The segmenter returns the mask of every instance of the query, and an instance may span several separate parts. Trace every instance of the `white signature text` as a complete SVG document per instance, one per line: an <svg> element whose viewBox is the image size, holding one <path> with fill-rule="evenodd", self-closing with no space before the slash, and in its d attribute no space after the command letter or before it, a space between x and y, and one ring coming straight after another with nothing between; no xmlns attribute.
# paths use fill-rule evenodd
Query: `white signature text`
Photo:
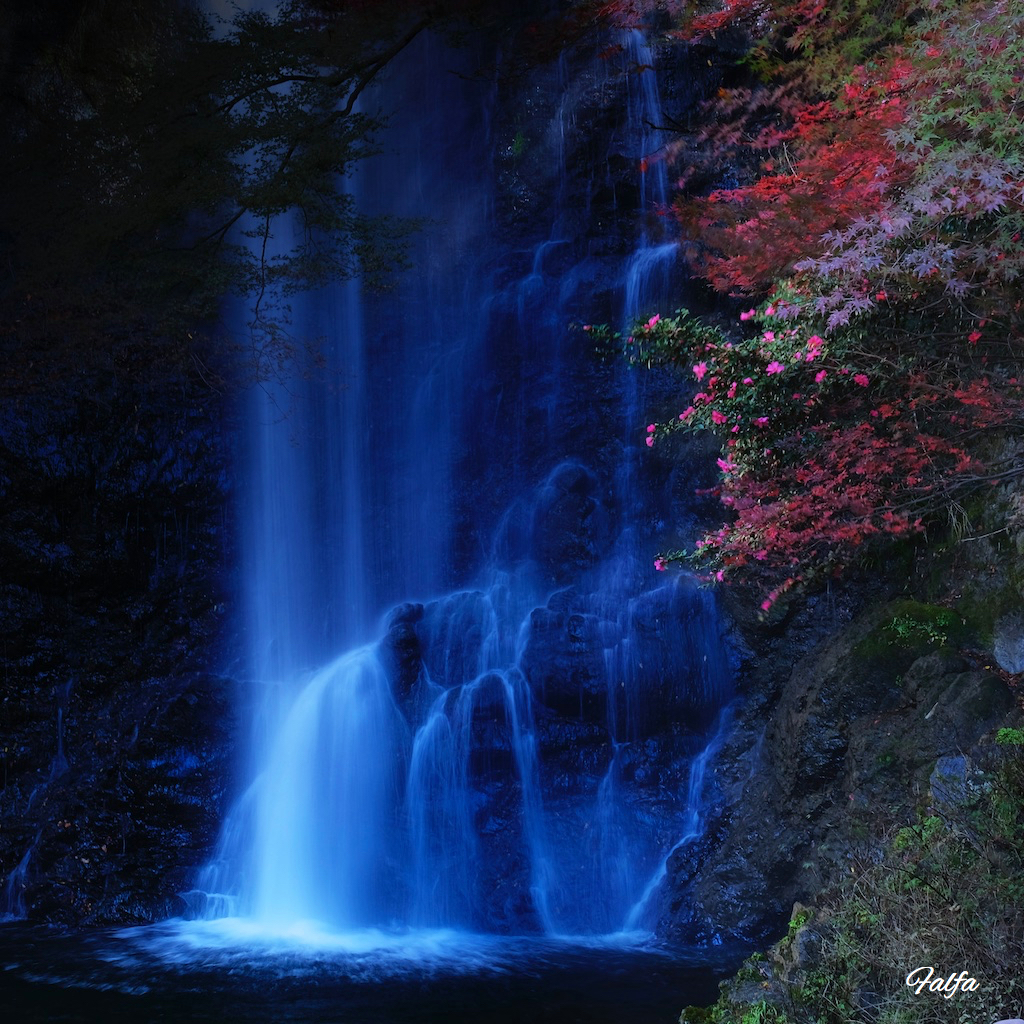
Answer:
<svg viewBox="0 0 1024 1024"><path fill-rule="evenodd" d="M957 992L969 992L977 990L978 986L977 980L969 976L966 970L962 971L958 974L951 974L946 978L936 974L934 966L914 968L906 977L906 985L915 990L915 995L920 995L926 988L932 992L941 992L944 998L949 999Z"/></svg>

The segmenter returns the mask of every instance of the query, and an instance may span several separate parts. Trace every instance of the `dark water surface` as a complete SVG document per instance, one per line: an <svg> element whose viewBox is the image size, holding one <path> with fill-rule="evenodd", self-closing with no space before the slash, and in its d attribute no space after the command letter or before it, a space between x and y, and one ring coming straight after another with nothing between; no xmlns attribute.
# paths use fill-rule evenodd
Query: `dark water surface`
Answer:
<svg viewBox="0 0 1024 1024"><path fill-rule="evenodd" d="M559 940L544 938L502 938L445 932L335 936L298 936L270 941L219 925L171 923L129 930L68 933L14 924L0 925L0 1000L5 1020L22 1022L191 1021L256 1022L343 1022L347 1024L411 1024L415 1022L548 1022L599 1024L673 1024L685 1004L709 1004L716 997L718 980L736 966L740 952L674 949L619 940Z"/></svg>

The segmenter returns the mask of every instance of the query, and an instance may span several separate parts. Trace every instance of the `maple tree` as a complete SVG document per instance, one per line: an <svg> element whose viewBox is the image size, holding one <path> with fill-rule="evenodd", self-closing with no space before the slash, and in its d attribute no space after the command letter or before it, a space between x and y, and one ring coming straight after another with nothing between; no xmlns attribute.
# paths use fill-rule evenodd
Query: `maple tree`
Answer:
<svg viewBox="0 0 1024 1024"><path fill-rule="evenodd" d="M697 197L681 195L674 208L691 238L700 239L693 267L718 291L755 300L735 330L714 329L683 312L638 324L623 346L633 361L673 365L697 391L674 419L647 427L650 447L678 429L712 430L722 438L720 497L733 517L687 552L666 552L656 565L688 557L712 577L759 581L767 611L783 592L838 569L882 543L923 530L971 490L1024 472L1015 457L983 459L981 437L1007 428L1022 411L1018 280L1022 271L1024 216L1024 11L1008 0L893 5L883 16L855 1L830 6L808 0L725 0L719 9L690 19L676 33L690 40L738 26L755 37L746 59L754 78L714 98L704 137L710 159L746 169L746 178Z"/></svg>

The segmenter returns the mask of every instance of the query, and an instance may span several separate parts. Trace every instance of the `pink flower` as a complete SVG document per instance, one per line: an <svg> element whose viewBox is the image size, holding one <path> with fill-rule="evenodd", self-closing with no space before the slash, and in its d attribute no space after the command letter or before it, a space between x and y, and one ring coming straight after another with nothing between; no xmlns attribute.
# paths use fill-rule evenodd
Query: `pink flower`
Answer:
<svg viewBox="0 0 1024 1024"><path fill-rule="evenodd" d="M651 317L645 325L648 330L652 329L660 320L661 318L660 314L656 314Z"/></svg>
<svg viewBox="0 0 1024 1024"><path fill-rule="evenodd" d="M803 354L801 351L797 351L794 356L795 361L799 361L803 359Z"/></svg>
<svg viewBox="0 0 1024 1024"><path fill-rule="evenodd" d="M585 331L589 331L592 329L592 325L588 324L584 324L581 328Z"/></svg>
<svg viewBox="0 0 1024 1024"><path fill-rule="evenodd" d="M694 407L690 405L683 413L679 414L679 420L684 421L691 417L695 411Z"/></svg>
<svg viewBox="0 0 1024 1024"><path fill-rule="evenodd" d="M654 441L654 436L650 434L646 436L646 443L648 447L653 447Z"/></svg>
<svg viewBox="0 0 1024 1024"><path fill-rule="evenodd" d="M753 384L753 379L749 377L747 377L743 379L743 383L748 385Z"/></svg>
<svg viewBox="0 0 1024 1024"><path fill-rule="evenodd" d="M883 289L877 292L875 297L877 301L885 301L887 298L887 294Z"/></svg>
<svg viewBox="0 0 1024 1024"><path fill-rule="evenodd" d="M765 311L765 316L771 317L775 314L775 305L769 305Z"/></svg>
<svg viewBox="0 0 1024 1024"><path fill-rule="evenodd" d="M767 425L769 421L769 417L764 416L756 418L753 422L757 426L762 427Z"/></svg>
<svg viewBox="0 0 1024 1024"><path fill-rule="evenodd" d="M753 308L745 312L740 313L739 317L740 321L746 321L752 318L756 315L756 310Z"/></svg>
<svg viewBox="0 0 1024 1024"><path fill-rule="evenodd" d="M723 473L730 473L735 467L732 462L719 458L716 460L719 468Z"/></svg>
<svg viewBox="0 0 1024 1024"><path fill-rule="evenodd" d="M665 564L663 558L656 558L654 561L654 568L658 571L665 571Z"/></svg>
<svg viewBox="0 0 1024 1024"><path fill-rule="evenodd" d="M656 429L656 425L652 423L648 425L646 429L648 433L654 433Z"/></svg>
<svg viewBox="0 0 1024 1024"><path fill-rule="evenodd" d="M775 339L775 333L772 331L765 331L763 335L765 342L773 342Z"/></svg>
<svg viewBox="0 0 1024 1024"><path fill-rule="evenodd" d="M712 421L716 424L723 424L727 422L727 417L716 409L711 412Z"/></svg>
<svg viewBox="0 0 1024 1024"><path fill-rule="evenodd" d="M820 384L827 376L827 371L823 369L819 371L815 376L815 382Z"/></svg>
<svg viewBox="0 0 1024 1024"><path fill-rule="evenodd" d="M807 345L810 350L817 350L824 343L820 336L815 335L808 338Z"/></svg>
<svg viewBox="0 0 1024 1024"><path fill-rule="evenodd" d="M854 375L853 379L856 384L862 387L867 387L869 383L869 379L863 372L858 374Z"/></svg>
<svg viewBox="0 0 1024 1024"><path fill-rule="evenodd" d="M761 609L764 611L768 611L773 603L767 599L761 603Z"/></svg>
<svg viewBox="0 0 1024 1024"><path fill-rule="evenodd" d="M734 380L731 384L727 392L727 397L731 399L735 397L736 392L737 388L737 384Z"/></svg>
<svg viewBox="0 0 1024 1024"><path fill-rule="evenodd" d="M715 578L718 582L722 582L724 578L724 570L720 569L715 573Z"/></svg>
<svg viewBox="0 0 1024 1024"><path fill-rule="evenodd" d="M693 372L698 381L702 381L707 371L707 364L703 361L693 366Z"/></svg>
<svg viewBox="0 0 1024 1024"><path fill-rule="evenodd" d="M771 375L780 373L785 370L785 365L777 361L771 361L764 370L767 375Z"/></svg>
<svg viewBox="0 0 1024 1024"><path fill-rule="evenodd" d="M975 331L968 335L968 339L971 344L975 344L981 339L982 335L980 331Z"/></svg>
<svg viewBox="0 0 1024 1024"><path fill-rule="evenodd" d="M731 429L732 434L733 433L737 433L739 430L739 424L735 424Z"/></svg>

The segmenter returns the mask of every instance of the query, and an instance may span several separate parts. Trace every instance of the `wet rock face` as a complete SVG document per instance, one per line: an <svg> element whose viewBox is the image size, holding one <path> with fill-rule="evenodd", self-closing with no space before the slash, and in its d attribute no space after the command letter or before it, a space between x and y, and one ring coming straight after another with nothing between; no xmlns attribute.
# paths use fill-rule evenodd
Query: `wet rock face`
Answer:
<svg viewBox="0 0 1024 1024"><path fill-rule="evenodd" d="M615 547L629 531L653 549L669 514L692 514L698 471L676 471L674 459L658 457L643 445L645 419L628 425L633 437L622 440L626 391L639 386L652 404L675 402L676 380L653 373L624 385L619 365L595 357L588 335L565 329L572 320L612 319L621 315L624 266L644 219L634 139L624 139L623 114L637 75L626 65L594 64L592 47L582 47L527 81L502 79L493 127L498 146L497 210L501 246L495 250L495 293L488 305L493 338L482 374L480 409L470 422L488 425L467 438L461 473L471 481L455 499L464 522L457 560L479 568L481 550L519 579L487 590L469 570L475 588L392 612L381 654L411 735L441 708L452 730L468 736L468 798L481 873L472 926L505 931L533 931L540 927L524 845L523 793L509 703L515 693L521 729L529 718L540 766L538 775L548 840L582 878L602 858L600 835L645 828L662 852L676 842L693 758L705 744L728 683L720 632L710 607L654 574L646 558L643 578L634 558L614 563ZM574 906L601 897L581 882L562 889L552 910L560 920L583 920ZM596 794L605 780L621 794L615 822L599 821ZM651 218L647 228L662 235L665 219ZM630 470L629 488L614 483L623 468ZM692 81L691 69L679 67L677 78ZM602 923L608 930L622 926L622 917ZM510 608L528 592L527 607Z"/></svg>
<svg viewBox="0 0 1024 1024"><path fill-rule="evenodd" d="M419 678L423 654L415 625L423 619L424 605L416 603L407 603L395 608L389 616L385 625L386 631L380 646L382 661L393 683L398 699L403 700L408 698Z"/></svg>
<svg viewBox="0 0 1024 1024"><path fill-rule="evenodd" d="M535 533L532 546L538 559L554 585L563 586L575 579L579 574L595 565L608 551L613 539L611 516L602 503L598 481L592 473L580 465L564 464L552 472L539 497L535 513Z"/></svg>
<svg viewBox="0 0 1024 1024"><path fill-rule="evenodd" d="M761 941L778 928L795 901L809 898L824 882L842 872L857 838L870 834L872 817L909 818L918 799L931 785L935 800L956 798L959 758L1014 713L1014 698L1003 680L946 649L927 652L885 643L884 628L898 606L880 603L827 637L783 674L776 696L754 692L719 760L720 803L708 829L691 854L669 865L673 885L662 898L661 928L681 938L713 941L716 935Z"/></svg>
<svg viewBox="0 0 1024 1024"><path fill-rule="evenodd" d="M0 595L0 654L4 660L0 721L0 913L68 923L150 920L181 908L176 896L190 867L203 862L215 840L236 741L232 684L215 674L226 607L222 562L226 549L222 508L225 475L210 396L192 393L182 380L123 375L96 354L72 368L58 367L44 389L27 380L22 393L5 392L0 409L0 557L5 569ZM140 352L158 341L138 339Z"/></svg>
<svg viewBox="0 0 1024 1024"><path fill-rule="evenodd" d="M537 608L531 612L522 662L522 667L534 693L545 706L562 715L592 723L605 721L607 717L608 684L603 657L604 648L599 642L601 623L595 616L554 610L550 608Z"/></svg>
<svg viewBox="0 0 1024 1024"><path fill-rule="evenodd" d="M993 643L993 651L995 659L1004 670L1013 674L1024 672L1024 615L1016 612L1000 617L995 624Z"/></svg>
<svg viewBox="0 0 1024 1024"><path fill-rule="evenodd" d="M556 713L585 722L603 724L613 720L628 728L629 738L636 740L664 732L669 723L683 724L695 731L705 730L718 709L717 696L725 691L728 668L724 665L712 608L702 609L694 587L655 589L631 599L625 606L602 601L599 596L562 592L553 596L546 606L532 610L524 635L521 668L537 700Z"/></svg>
<svg viewBox="0 0 1024 1024"><path fill-rule="evenodd" d="M148 648L143 640L126 649L123 632L107 622L68 623L52 605L50 625L60 625L61 637L48 636L47 626L41 623L38 647L30 634L23 640L27 653L11 673L0 711L3 721L4 786L0 798L0 877L11 880L0 894L0 912L67 924L151 920L182 910L176 893L186 888L189 871L203 862L214 846L231 771L236 739L233 683L187 666L190 656L183 643ZM205 614L176 622L170 611L156 629L162 634L178 629L194 643L210 643L209 626L197 629ZM40 648L54 651L54 665L46 671L37 668ZM63 656L75 669L59 664Z"/></svg>
<svg viewBox="0 0 1024 1024"><path fill-rule="evenodd" d="M621 927L666 853L692 824L689 787L696 757L704 750L728 690L729 673L719 625L707 593L678 579L627 599L573 587L556 590L543 605L523 610L521 619L502 616L510 595L501 582L490 589L459 592L422 605L406 605L394 610L380 651L411 741L408 809L416 824L415 844L465 878L450 894L450 912L467 926L492 932L537 932L555 923L564 930L607 932Z"/></svg>
<svg viewBox="0 0 1024 1024"><path fill-rule="evenodd" d="M69 700L62 760L54 760L47 772L33 773L33 789L23 792L24 780L5 791L3 806L8 825L3 834L15 857L21 848L29 857L9 896L29 918L72 924L153 920L183 910L178 894L189 887L189 875L215 844L230 766L234 719L226 701L231 686L218 677L197 676L188 680L147 679L147 690L104 706L86 694Z"/></svg>

